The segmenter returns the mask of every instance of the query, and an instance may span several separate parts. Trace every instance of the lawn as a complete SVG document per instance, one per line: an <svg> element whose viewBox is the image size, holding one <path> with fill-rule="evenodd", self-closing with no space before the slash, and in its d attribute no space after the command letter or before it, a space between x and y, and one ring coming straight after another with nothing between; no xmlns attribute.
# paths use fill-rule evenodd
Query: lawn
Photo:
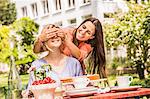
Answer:
<svg viewBox="0 0 150 99"><path fill-rule="evenodd" d="M8 73L3 73L1 74L0 75L0 80L1 78L0 83L0 99L5 99L4 90L5 87L7 90L8 86ZM29 76L28 74L24 75L20 75L22 82L22 89L24 89L28 82Z"/></svg>
<svg viewBox="0 0 150 99"><path fill-rule="evenodd" d="M0 74L0 80L1 78L0 84L0 88L3 87L7 87L8 81L8 73L2 73L4 74ZM27 84L28 83L29 75L27 74L25 75L20 75L22 82L22 84L23 86Z"/></svg>

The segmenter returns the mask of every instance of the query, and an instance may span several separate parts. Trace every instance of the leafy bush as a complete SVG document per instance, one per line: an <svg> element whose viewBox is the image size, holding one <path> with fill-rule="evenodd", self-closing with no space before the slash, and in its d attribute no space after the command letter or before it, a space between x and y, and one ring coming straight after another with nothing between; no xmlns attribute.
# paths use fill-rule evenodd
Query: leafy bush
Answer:
<svg viewBox="0 0 150 99"><path fill-rule="evenodd" d="M112 61L111 66L114 70L115 69L120 66L121 67L127 66L126 65L126 60L125 62L126 58L118 57L114 57Z"/></svg>
<svg viewBox="0 0 150 99"><path fill-rule="evenodd" d="M26 70L29 68L29 64L33 61L34 61L36 57L32 50L33 48L33 44L35 40L35 38L38 33L38 31L39 25L29 18L27 17L23 17L25 18L20 18L22 19L16 20L12 25L12 29L13 27L14 34L12 34L14 37L10 39L14 39L13 41L15 42L15 46L13 56L14 54L16 65L18 65L19 66L20 74L25 74Z"/></svg>
<svg viewBox="0 0 150 99"><path fill-rule="evenodd" d="M8 25L13 23L16 19L16 12L15 3L10 3L9 1L11 0L0 0L0 23L3 25Z"/></svg>
<svg viewBox="0 0 150 99"><path fill-rule="evenodd" d="M17 20L12 24L14 25L12 25L15 30L16 33L20 36L22 36L20 38L22 42L20 42L22 43L20 44L24 46L33 44L33 43L35 39L35 35L36 35L38 31L39 25L29 18L27 17L23 17L25 18L22 18L18 20Z"/></svg>
<svg viewBox="0 0 150 99"><path fill-rule="evenodd" d="M144 79L145 80L140 80L136 78L136 79L133 80L131 84L131 86L141 86L145 88L150 88L150 78Z"/></svg>
<svg viewBox="0 0 150 99"><path fill-rule="evenodd" d="M10 56L11 50L10 52L9 41L9 34L10 30L7 26L3 26L1 27L0 28L0 62L7 63L8 63L8 57Z"/></svg>

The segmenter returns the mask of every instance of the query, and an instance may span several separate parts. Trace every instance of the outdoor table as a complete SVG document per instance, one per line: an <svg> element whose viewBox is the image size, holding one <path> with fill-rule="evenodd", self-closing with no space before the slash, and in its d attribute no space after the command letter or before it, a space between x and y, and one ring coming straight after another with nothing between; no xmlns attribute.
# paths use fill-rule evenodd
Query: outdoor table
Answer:
<svg viewBox="0 0 150 99"><path fill-rule="evenodd" d="M112 92L101 94L96 94L93 96L79 97L75 98L71 98L72 99L108 99L121 98L121 99L126 98L133 97L137 99L139 99L140 96L150 96L150 88L140 88L137 90L133 91L119 92ZM71 99L69 98L71 97L64 97L64 99Z"/></svg>

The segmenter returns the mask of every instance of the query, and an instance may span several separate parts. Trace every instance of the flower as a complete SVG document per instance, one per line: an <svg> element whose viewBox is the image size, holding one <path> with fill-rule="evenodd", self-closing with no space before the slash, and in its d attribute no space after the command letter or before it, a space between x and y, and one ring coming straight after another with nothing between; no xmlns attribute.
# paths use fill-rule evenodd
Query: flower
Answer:
<svg viewBox="0 0 150 99"><path fill-rule="evenodd" d="M45 64L41 66L41 67L34 71L36 81L37 80L42 80L47 77L47 73L51 71L52 69L50 64Z"/></svg>

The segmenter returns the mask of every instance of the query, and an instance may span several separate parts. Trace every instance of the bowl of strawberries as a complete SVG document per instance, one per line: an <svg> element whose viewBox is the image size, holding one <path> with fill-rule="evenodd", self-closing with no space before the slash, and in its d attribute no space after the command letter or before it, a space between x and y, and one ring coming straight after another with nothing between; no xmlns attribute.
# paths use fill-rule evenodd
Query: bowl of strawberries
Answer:
<svg viewBox="0 0 150 99"><path fill-rule="evenodd" d="M30 88L31 91L33 92L34 96L35 99L48 99L46 98L50 99L54 99L54 94L56 87L60 86L57 84L59 83L55 83L57 82L50 77L47 77L42 80L36 80L33 82L31 87Z"/></svg>

